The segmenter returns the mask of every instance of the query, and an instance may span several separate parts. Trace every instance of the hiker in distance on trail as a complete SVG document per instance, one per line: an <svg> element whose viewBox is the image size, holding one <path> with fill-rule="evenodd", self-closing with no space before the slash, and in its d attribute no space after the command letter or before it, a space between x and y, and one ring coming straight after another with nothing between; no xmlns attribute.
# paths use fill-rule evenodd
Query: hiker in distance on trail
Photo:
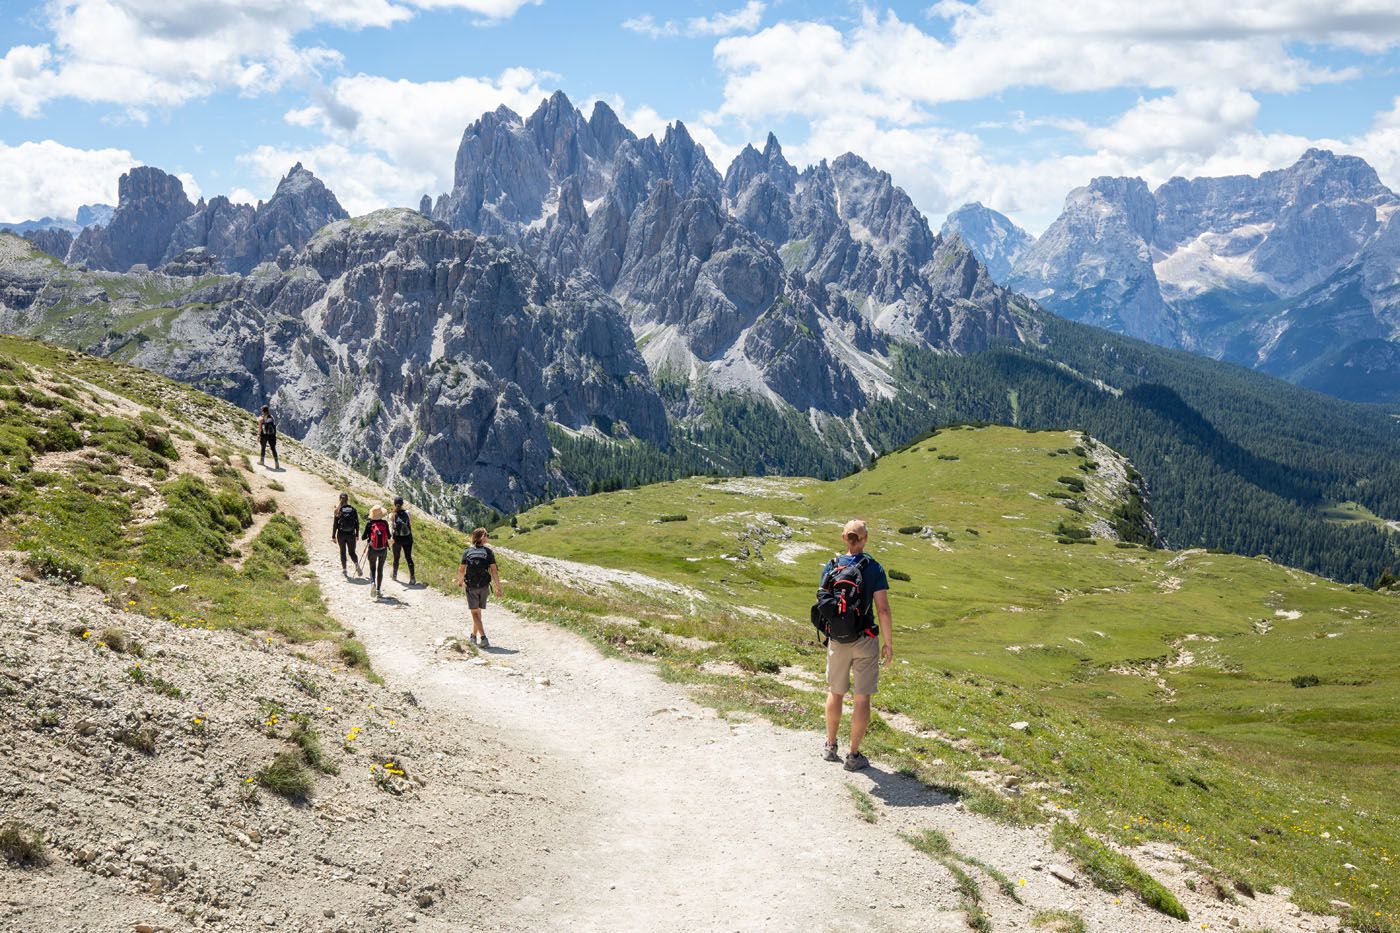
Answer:
<svg viewBox="0 0 1400 933"><path fill-rule="evenodd" d="M503 598L503 592L494 551L487 544L490 535L485 528L479 527L473 530L471 537L472 545L463 552L456 585L465 587L468 605L472 618L473 629L470 638L471 643L484 648L491 647L482 623L482 614L487 604L490 587L494 583L496 598Z"/></svg>
<svg viewBox="0 0 1400 933"><path fill-rule="evenodd" d="M409 574L409 587L416 586L416 573L412 551L413 541L411 520L402 496L395 496L391 522L392 542L392 578L397 582L401 554L405 558Z"/></svg>
<svg viewBox="0 0 1400 933"><path fill-rule="evenodd" d="M265 455L270 450L274 458L275 469L280 470L280 462L277 451L277 426L268 405L262 405L257 424L257 434L260 446L260 455L259 464L265 466Z"/></svg>
<svg viewBox="0 0 1400 933"><path fill-rule="evenodd" d="M840 761L837 739L845 693L853 692L853 707L850 725L850 750L843 761L847 771L861 770L870 764L859 749L871 718L871 696L878 691L879 667L893 662L891 611L888 598L888 581L885 569L865 552L869 533L865 522L854 518L844 526L842 533L846 553L838 554L825 564L811 618L828 648L827 675L828 695L825 709L827 732L823 755L826 761Z"/></svg>
<svg viewBox="0 0 1400 933"><path fill-rule="evenodd" d="M343 574L348 576L347 559L354 564L357 576L362 576L361 566L356 552L356 543L360 530L359 512L349 503L348 493L340 493L338 503L333 516L332 541L338 543Z"/></svg>

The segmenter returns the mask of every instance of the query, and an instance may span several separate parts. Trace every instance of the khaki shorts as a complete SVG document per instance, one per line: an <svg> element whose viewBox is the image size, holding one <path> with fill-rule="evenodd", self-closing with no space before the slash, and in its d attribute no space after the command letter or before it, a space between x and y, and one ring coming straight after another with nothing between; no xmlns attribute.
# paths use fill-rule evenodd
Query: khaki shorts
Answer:
<svg viewBox="0 0 1400 933"><path fill-rule="evenodd" d="M467 601L469 610L484 610L486 607L490 590L490 585L476 588L470 587L466 588Z"/></svg>
<svg viewBox="0 0 1400 933"><path fill-rule="evenodd" d="M879 672L879 638L874 636L866 636L853 643L843 644L831 639L828 646L827 683L830 692L840 694L870 695L877 693Z"/></svg>

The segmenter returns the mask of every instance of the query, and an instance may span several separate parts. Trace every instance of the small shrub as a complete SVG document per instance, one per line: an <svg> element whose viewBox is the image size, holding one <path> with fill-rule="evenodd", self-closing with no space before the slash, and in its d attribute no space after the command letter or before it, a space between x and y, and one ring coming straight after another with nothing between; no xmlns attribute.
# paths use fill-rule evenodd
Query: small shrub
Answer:
<svg viewBox="0 0 1400 933"><path fill-rule="evenodd" d="M371 679L374 679L367 650L363 644L354 638L345 638L340 641L339 650L342 661L349 667L358 669L371 675Z"/></svg>
<svg viewBox="0 0 1400 933"><path fill-rule="evenodd" d="M274 491L281 492L285 491L285 486L278 481L274 480L268 483L268 488Z"/></svg>
<svg viewBox="0 0 1400 933"><path fill-rule="evenodd" d="M1076 913L1063 909L1040 910L1032 916L1031 924L1033 928L1044 930L1048 933L1085 933L1086 927L1082 918Z"/></svg>
<svg viewBox="0 0 1400 933"><path fill-rule="evenodd" d="M1074 495L1062 490L1052 490L1047 495L1051 498L1067 500L1074 500Z"/></svg>
<svg viewBox="0 0 1400 933"><path fill-rule="evenodd" d="M313 698L320 698L322 694L322 690L318 684L306 674L302 672L292 672L289 676L292 685L301 692Z"/></svg>
<svg viewBox="0 0 1400 933"><path fill-rule="evenodd" d="M253 512L261 514L275 513L278 509L278 505L276 499L270 496L264 498L258 499L253 502Z"/></svg>
<svg viewBox="0 0 1400 933"><path fill-rule="evenodd" d="M1189 915L1178 899L1128 857L1115 851L1077 827L1066 823L1057 823L1052 830L1052 845L1069 856L1097 887L1112 893L1126 889L1134 891L1148 907L1178 920L1189 921Z"/></svg>
<svg viewBox="0 0 1400 933"><path fill-rule="evenodd" d="M339 767L325 756L318 733L306 722L297 721L294 725L289 738L300 749L303 759L307 765L324 774L339 774Z"/></svg>
<svg viewBox="0 0 1400 933"><path fill-rule="evenodd" d="M966 528L965 531L966 533L976 537L980 537L980 533L977 529L971 528Z"/></svg>
<svg viewBox="0 0 1400 933"><path fill-rule="evenodd" d="M28 554L25 559L26 568L38 578L57 581L74 585L82 583L84 578L84 567L76 561L45 548Z"/></svg>
<svg viewBox="0 0 1400 933"><path fill-rule="evenodd" d="M688 520L688 515L684 514L667 514L658 516L657 521L662 523L675 522L682 522ZM539 524L556 523L551 520L541 520Z"/></svg>
<svg viewBox="0 0 1400 933"><path fill-rule="evenodd" d="M1061 484L1077 492L1083 493L1085 489L1085 483L1081 478L1072 476L1060 476L1057 481Z"/></svg>
<svg viewBox="0 0 1400 933"><path fill-rule="evenodd" d="M1293 687L1301 689L1320 685L1321 682L1319 677L1315 675L1310 674L1308 675L1300 675L1293 677L1290 681Z"/></svg>
<svg viewBox="0 0 1400 933"><path fill-rule="evenodd" d="M261 786L273 792L289 798L303 798L309 794L313 786L314 780L312 775L303 764L302 755L289 751L282 751L275 756L272 762L254 774L255 781Z"/></svg>
<svg viewBox="0 0 1400 933"><path fill-rule="evenodd" d="M898 529L898 533L906 535L913 535L921 533L924 527L920 526L910 525L912 526L903 526Z"/></svg>
<svg viewBox="0 0 1400 933"><path fill-rule="evenodd" d="M847 782L846 786L861 818L868 823L875 823L878 819L878 812L873 800L869 794L852 784Z"/></svg>
<svg viewBox="0 0 1400 933"><path fill-rule="evenodd" d="M51 729L56 728L60 725L61 719L60 713L56 710L45 710L40 712L35 722L35 729Z"/></svg>
<svg viewBox="0 0 1400 933"><path fill-rule="evenodd" d="M911 578L909 574L895 569L887 569L887 576L891 579L903 582L910 582Z"/></svg>
<svg viewBox="0 0 1400 933"><path fill-rule="evenodd" d="M956 455L944 454L938 454L937 459L944 461L957 461L961 458Z"/></svg>
<svg viewBox="0 0 1400 933"><path fill-rule="evenodd" d="M1139 546L1133 542L1123 541L1119 541L1115 543L1115 547L1121 549L1135 549Z"/></svg>
<svg viewBox="0 0 1400 933"><path fill-rule="evenodd" d="M99 636L99 641L114 652L122 654L129 654L137 657L141 656L143 652L139 642L132 638L120 628L107 628Z"/></svg>
<svg viewBox="0 0 1400 933"><path fill-rule="evenodd" d="M553 518L542 518L537 521L538 526L551 526L558 525L559 521ZM682 516L681 520L685 520L684 516Z"/></svg>
<svg viewBox="0 0 1400 933"><path fill-rule="evenodd" d="M151 728L138 729L132 728L127 728L117 732L117 740L132 749L148 756L153 756L156 752L156 731Z"/></svg>
<svg viewBox="0 0 1400 933"><path fill-rule="evenodd" d="M8 862L20 866L42 866L48 864L48 860L42 835L40 831L20 821L7 821L0 829L0 852Z"/></svg>
<svg viewBox="0 0 1400 933"><path fill-rule="evenodd" d="M201 441L196 441L194 445L195 452L204 457L209 457L211 452L207 444Z"/></svg>

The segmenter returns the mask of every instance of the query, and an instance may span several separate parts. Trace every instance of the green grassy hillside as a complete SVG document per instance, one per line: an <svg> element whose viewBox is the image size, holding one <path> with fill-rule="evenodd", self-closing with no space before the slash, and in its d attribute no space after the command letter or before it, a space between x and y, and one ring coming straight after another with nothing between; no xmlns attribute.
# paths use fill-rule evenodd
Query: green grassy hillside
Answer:
<svg viewBox="0 0 1400 933"><path fill-rule="evenodd" d="M837 546L840 523L854 515L871 523L873 554L902 578L891 582L898 660L876 702L886 724L873 737L886 757L1009 817L1037 819L1060 808L1078 813L1079 823L1125 845L1162 839L1211 864L1242 889L1288 884L1305 907L1343 913L1367 928L1392 929L1400 907L1394 862L1400 815L1393 793L1400 755L1400 597L1333 582L1263 560L1203 551L1165 552L1082 536L1113 521L1131 469L1106 449L1071 433L969 428L946 430L846 479L694 479L556 502L523 514L501 540L507 548L642 572L691 590L591 607L599 632L621 644L605 613L622 610L652 631L705 638L710 648L677 647L674 637L645 647L687 677L708 661L730 660L751 674L738 685L713 688L791 722L815 724L820 696L801 687L825 662L805 619L821 565ZM1028 792L986 792L1008 777Z"/></svg>
<svg viewBox="0 0 1400 933"><path fill-rule="evenodd" d="M31 576L97 586L118 607L185 626L273 632L293 642L330 642L346 664L368 668L363 646L346 636L326 610L316 583L301 568L308 561L296 520L276 513L275 501L253 494L247 457L223 441L231 430L247 430L247 417L229 405L153 374L17 338L0 337L0 548L20 551L23 570Z"/></svg>

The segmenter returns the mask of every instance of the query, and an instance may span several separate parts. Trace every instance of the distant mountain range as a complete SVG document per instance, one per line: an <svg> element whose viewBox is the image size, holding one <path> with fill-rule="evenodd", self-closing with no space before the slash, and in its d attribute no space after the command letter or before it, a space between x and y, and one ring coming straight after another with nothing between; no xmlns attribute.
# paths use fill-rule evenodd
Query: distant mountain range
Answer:
<svg viewBox="0 0 1400 933"><path fill-rule="evenodd" d="M1031 241L1002 214L971 204L950 215L945 232L955 228L997 279L1063 316L1256 369L1342 398L1393 404L1400 399L1400 200L1365 161L1312 148L1289 168L1253 176L1174 178L1152 191L1140 178L1097 178L1068 195L1064 210L1039 239Z"/></svg>
<svg viewBox="0 0 1400 933"><path fill-rule="evenodd" d="M978 257L1018 279L1037 255L1069 256L1078 243L1081 268L1105 270L1089 289L1124 307L1102 323L1141 326L1162 342L1182 343L1153 270L1118 257L1119 239L1157 224L1153 196L1141 184L1101 185L1132 208L1087 207L1075 216L1102 217L1103 230L1064 221L1034 243L1002 215L977 205L958 211L937 233L890 176L851 153L798 170L771 134L761 149L747 146L721 174L679 121L657 138L636 136L601 102L586 115L557 93L526 118L500 107L464 129L450 190L417 205L350 218L321 180L297 164L265 203L189 202L178 179L150 166L123 175L116 211L58 250L0 235L0 327L133 361L250 408L270 399L285 430L462 520L517 509L542 497L709 471L838 475L952 417L1094 430L1144 468L1166 539L1260 552L1351 579L1375 578L1396 550L1379 526L1331 526L1321 513L1327 503L1359 501L1384 518L1400 517L1400 427L1383 416L1219 366L1062 321L1001 283ZM1270 411L1267 434L1241 412ZM1202 512L1193 498L1208 489L1219 500ZM1126 302L1149 281L1160 297ZM1070 291L1036 288L1054 305ZM1320 419L1348 437L1315 434Z"/></svg>

